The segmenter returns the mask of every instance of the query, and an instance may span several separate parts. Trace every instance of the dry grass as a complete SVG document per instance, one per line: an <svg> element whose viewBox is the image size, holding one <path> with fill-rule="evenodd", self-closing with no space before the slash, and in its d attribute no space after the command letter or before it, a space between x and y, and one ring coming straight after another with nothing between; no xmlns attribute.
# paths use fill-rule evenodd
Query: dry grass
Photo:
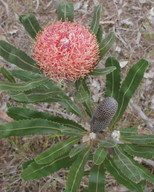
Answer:
<svg viewBox="0 0 154 192"><path fill-rule="evenodd" d="M149 15L151 9L154 5L154 1L147 0L146 3L140 3L140 1L120 0L121 1L113 0L108 1L104 0L96 1L98 0L77 1L69 1L76 3L76 20L86 25L90 23L92 12L97 1L103 4L103 15L101 21L104 27L105 34L112 29L116 32L117 40L112 49L105 58L110 55L116 56L121 61L128 61L128 64L122 69L124 76L129 69L138 59L143 58L147 59L151 64L144 80L134 97L135 101L152 121L154 117L152 106L152 96L154 92L154 84L153 80L154 74L154 23L150 20ZM37 181L29 182L25 182L20 179L21 163L34 157L42 151L56 142L56 140L47 136L29 136L31 137L11 138L0 141L1 150L0 161L0 192L59 192L63 191L67 171L64 170L46 178ZM0 0L0 38L9 42L31 55L32 42L18 20L18 15L29 13L34 13L38 19L41 25L53 22L56 18L55 9L55 4L48 0ZM144 123L134 111L130 106L119 124L120 127L125 127L134 126L138 127L142 130L146 131L147 129ZM96 105L102 98L104 90L104 85L105 77L102 78L90 79L91 90L93 91ZM126 192L127 190L120 186L121 188L114 182L112 176L107 176L107 191L118 192ZM0 108L4 113L6 110L6 103L10 100L8 95L4 93L0 93ZM10 68L14 68L14 65L9 64L0 58L0 65ZM104 59L100 64L100 66L104 64ZM46 104L45 107L51 107L50 105ZM0 123L5 122L0 120ZM4 80L1 75L0 78ZM85 179L85 185L87 182ZM83 191L81 187L81 192Z"/></svg>

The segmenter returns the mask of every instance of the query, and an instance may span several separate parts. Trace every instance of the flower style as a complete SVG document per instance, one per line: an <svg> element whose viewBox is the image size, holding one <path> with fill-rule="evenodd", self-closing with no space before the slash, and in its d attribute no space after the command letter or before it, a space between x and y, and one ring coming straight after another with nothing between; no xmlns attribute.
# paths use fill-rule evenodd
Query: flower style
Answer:
<svg viewBox="0 0 154 192"><path fill-rule="evenodd" d="M34 44L33 56L40 68L45 74L49 75L51 79L56 81L63 80L68 80L75 81L80 78L84 78L89 72L93 70L98 61L99 55L99 49L97 41L95 35L93 35L89 28L77 23L68 21L62 22L63 21L58 21L45 27L43 31L42 31L37 35L36 40Z"/></svg>

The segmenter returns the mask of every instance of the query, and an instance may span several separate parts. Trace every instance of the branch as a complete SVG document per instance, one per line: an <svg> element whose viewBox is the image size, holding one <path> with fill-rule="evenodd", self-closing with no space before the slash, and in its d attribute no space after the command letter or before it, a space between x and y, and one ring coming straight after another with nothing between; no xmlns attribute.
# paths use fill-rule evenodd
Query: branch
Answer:
<svg viewBox="0 0 154 192"><path fill-rule="evenodd" d="M136 105L133 101L132 99L130 102L130 104L132 107L137 113L140 117L145 123L148 128L154 133L154 125L152 123L144 113L139 106Z"/></svg>

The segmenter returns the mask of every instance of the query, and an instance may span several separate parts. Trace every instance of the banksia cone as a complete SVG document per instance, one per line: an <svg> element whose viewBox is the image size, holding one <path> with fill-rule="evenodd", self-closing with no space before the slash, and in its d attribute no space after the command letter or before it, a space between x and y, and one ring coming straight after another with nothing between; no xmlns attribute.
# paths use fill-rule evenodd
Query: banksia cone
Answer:
<svg viewBox="0 0 154 192"><path fill-rule="evenodd" d="M108 97L103 100L103 101L98 107L93 115L91 122L91 131L94 132L99 132L99 133L103 132L103 131L110 123L117 110L118 106L118 105L117 101L114 98Z"/></svg>
<svg viewBox="0 0 154 192"><path fill-rule="evenodd" d="M61 80L65 79L74 81L78 79L86 76L89 72L93 70L93 69L97 63L99 56L99 50L96 38L88 28L74 22L65 21L65 22L58 21L54 23L45 27L43 31L42 31L37 35L36 40L34 44L34 49L33 54L34 58L37 62L37 63L44 72L45 74L49 75L52 80Z"/></svg>

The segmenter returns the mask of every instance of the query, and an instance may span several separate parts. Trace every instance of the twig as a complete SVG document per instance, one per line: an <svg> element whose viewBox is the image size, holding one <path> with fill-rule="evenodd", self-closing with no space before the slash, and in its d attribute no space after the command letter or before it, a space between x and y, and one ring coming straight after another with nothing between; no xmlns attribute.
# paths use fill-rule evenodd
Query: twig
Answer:
<svg viewBox="0 0 154 192"><path fill-rule="evenodd" d="M150 166L154 167L154 161L149 159L142 158L138 157L135 157L134 160L138 161L140 164L143 163Z"/></svg>
<svg viewBox="0 0 154 192"><path fill-rule="evenodd" d="M136 105L133 101L132 99L130 102L130 104L132 107L137 113L145 123L148 128L154 133L154 125L152 123L144 113L139 106Z"/></svg>
<svg viewBox="0 0 154 192"><path fill-rule="evenodd" d="M64 118L68 118L69 119L75 121L75 119L79 118L77 117L74 118L74 116L69 115L65 113L51 109L43 108L45 107L40 107L36 105L32 104L29 104L29 106L35 107L33 108L40 110L38 111L46 112L44 111L48 112L55 113L64 117Z"/></svg>
<svg viewBox="0 0 154 192"><path fill-rule="evenodd" d="M15 121L7 115L4 111L0 110L0 119L4 120L4 121L8 122Z"/></svg>
<svg viewBox="0 0 154 192"><path fill-rule="evenodd" d="M8 5L5 1L4 3L4 0L0 0L0 2L4 5L6 10L6 13L9 17L9 10Z"/></svg>

